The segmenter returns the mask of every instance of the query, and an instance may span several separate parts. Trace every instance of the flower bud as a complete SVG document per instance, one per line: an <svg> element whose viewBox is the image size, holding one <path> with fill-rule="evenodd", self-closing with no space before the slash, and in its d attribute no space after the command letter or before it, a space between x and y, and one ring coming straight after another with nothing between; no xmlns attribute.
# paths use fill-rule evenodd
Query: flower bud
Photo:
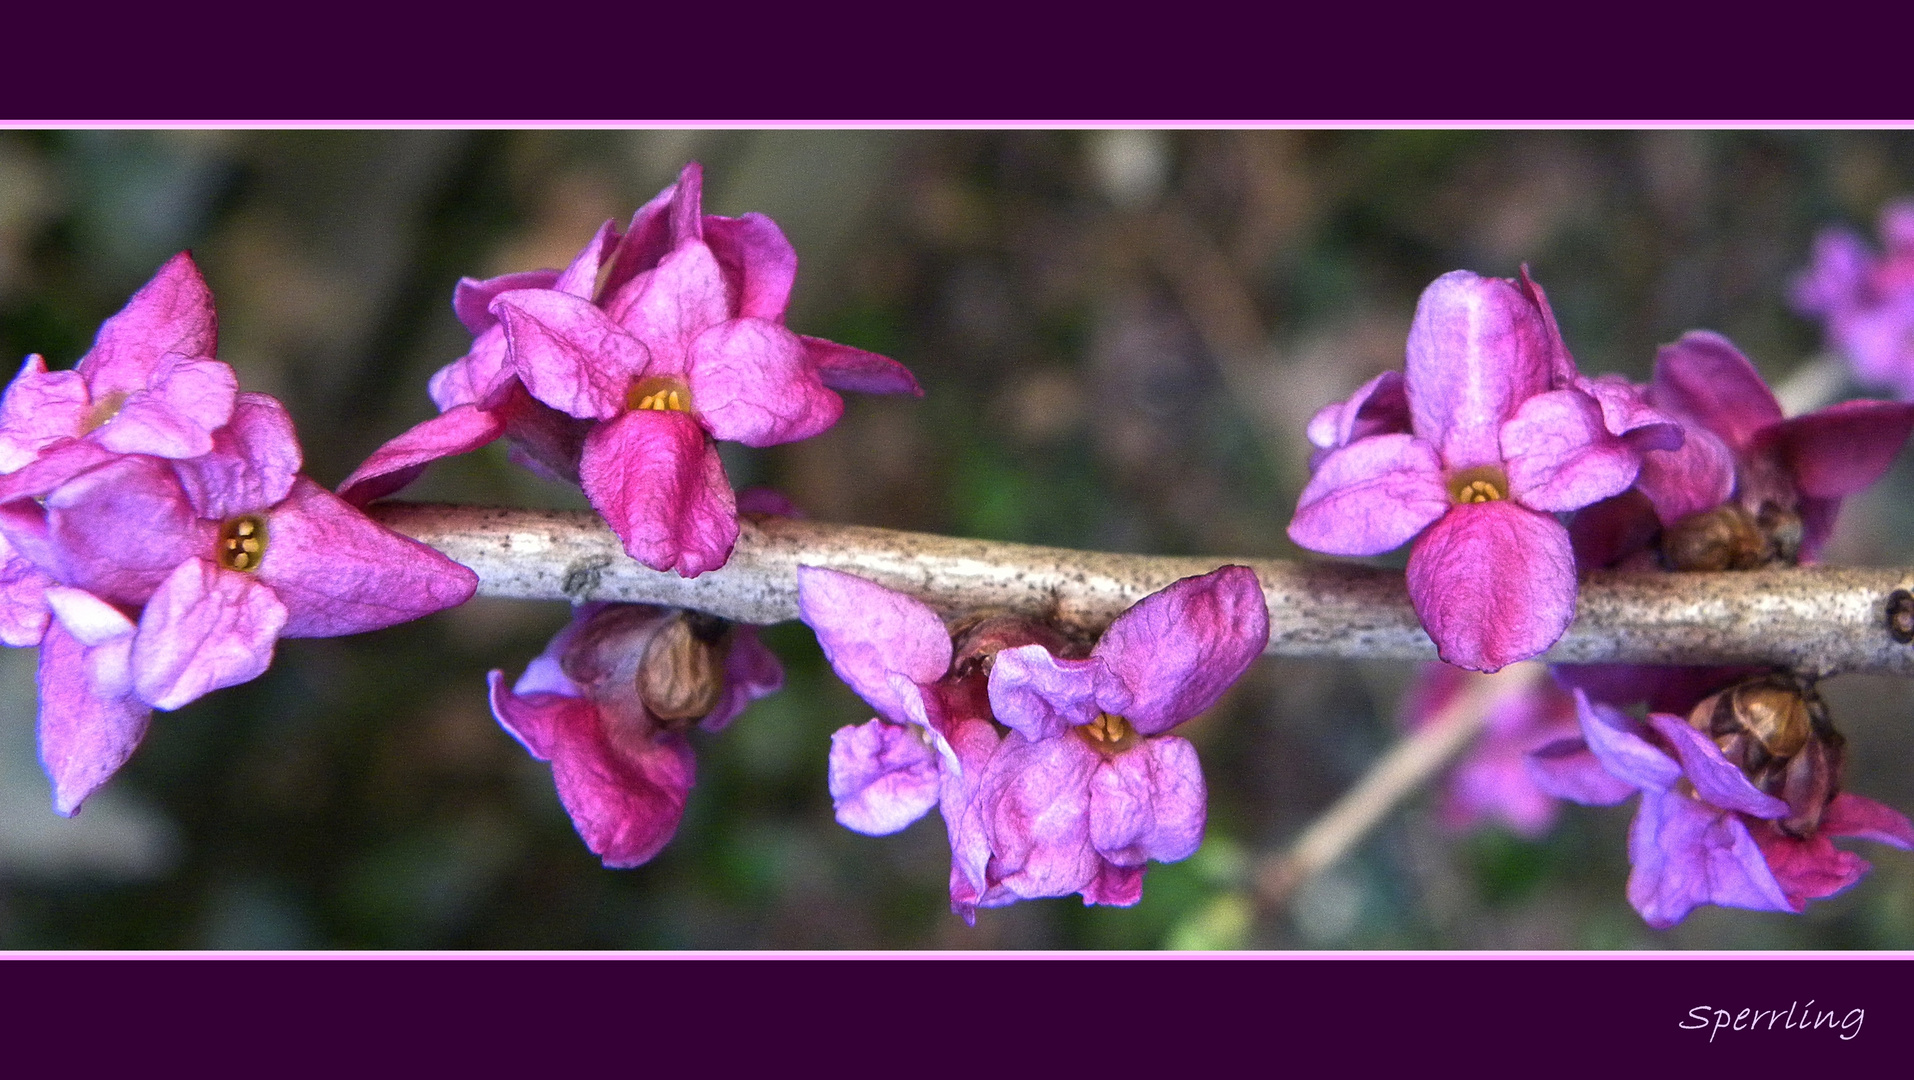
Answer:
<svg viewBox="0 0 1914 1080"><path fill-rule="evenodd" d="M1745 681L1702 700L1690 713L1689 725L1713 739L1729 762L1739 767L1757 788L1788 803L1789 813L1775 824L1784 832L1799 839L1813 835L1829 802L1839 793L1845 741L1828 719L1825 705L1808 680L1780 673Z"/></svg>

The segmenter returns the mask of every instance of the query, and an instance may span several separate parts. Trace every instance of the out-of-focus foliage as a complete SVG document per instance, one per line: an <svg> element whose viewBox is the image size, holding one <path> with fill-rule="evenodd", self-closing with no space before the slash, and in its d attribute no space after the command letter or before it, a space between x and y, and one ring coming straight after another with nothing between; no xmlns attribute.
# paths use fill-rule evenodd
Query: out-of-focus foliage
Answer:
<svg viewBox="0 0 1914 1080"><path fill-rule="evenodd" d="M219 299L222 359L291 408L315 479L334 485L379 443L432 413L424 380L468 343L448 304L456 278L563 264L605 217L625 218L693 157L707 166L707 210L774 216L801 254L792 327L898 357L923 380L923 401L852 397L841 425L812 442L726 455L736 484L775 483L819 519L1111 550L1303 558L1282 533L1305 475L1308 415L1400 358L1420 287L1451 268L1511 276L1525 260L1548 289L1582 369L1645 377L1656 346L1696 327L1726 332L1778 383L1820 348L1816 328L1787 313L1786 287L1821 224L1868 225L1881 203L1914 191L1914 137L1896 133L1262 132L444 132L0 132L0 362L77 360L97 326L174 251L191 247ZM870 712L832 677L802 625L769 629L790 683L699 749L699 780L678 839L638 871L604 871L572 832L548 777L489 717L482 676L494 666L515 674L567 617L563 605L481 600L421 623L351 639L286 642L262 679L160 716L132 764L73 822L54 818L33 751L32 650L0 655L0 948L1102 948L1914 948L1914 857L1880 848L1863 885L1798 917L1703 909L1670 933L1650 932L1624 901L1626 809L1571 809L1547 839L1444 835L1421 798L1278 914L1257 910L1246 887L1254 865L1330 803L1392 739L1408 665L1261 661L1216 710L1184 729L1198 744L1212 796L1207 844L1188 862L1152 869L1137 909L1086 909L1067 899L983 912L974 931L946 912L944 839L935 815L897 836L869 840L834 825L823 775L830 732ZM1914 684L1849 676L1825 687L1851 748L1851 788L1914 811ZM1878 490L1851 502L1829 562L1914 563L1914 465L1901 463ZM438 465L406 498L582 507L581 497L510 466L498 446Z"/></svg>

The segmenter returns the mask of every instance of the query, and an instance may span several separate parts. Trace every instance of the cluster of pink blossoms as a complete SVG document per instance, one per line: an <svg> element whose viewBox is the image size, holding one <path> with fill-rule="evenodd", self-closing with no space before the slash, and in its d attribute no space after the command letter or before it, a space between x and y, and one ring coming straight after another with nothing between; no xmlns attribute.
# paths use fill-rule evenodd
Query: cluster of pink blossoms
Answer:
<svg viewBox="0 0 1914 1080"><path fill-rule="evenodd" d="M1914 428L1914 404L1852 400L1789 420L1749 360L1718 334L1695 332L1660 350L1649 385L1578 374L1543 294L1528 278L1506 282L1457 271L1425 291L1411 334L1406 375L1386 374L1318 414L1309 431L1319 453L1290 532L1303 545L1338 554L1376 554L1413 537L1409 593L1445 661L1486 672L1543 653L1570 624L1578 569L1741 570L1814 561L1829 539L1842 501L1882 477ZM1456 828L1496 818L1527 836L1547 829L1560 799L1604 805L1644 792L1630 841L1630 899L1650 925L1668 927L1701 903L1790 911L1854 884L1868 864L1828 841L1846 835L1914 848L1914 826L1892 809L1842 790L1842 743L1808 683L1781 683L1763 668L1555 667L1555 679L1497 706L1483 742L1450 779L1442 814ZM1411 724L1423 723L1458 691L1463 672L1432 665L1410 702ZM1762 701L1759 739L1724 719L1723 701ZM1617 711L1645 701L1652 711L1645 726Z"/></svg>
<svg viewBox="0 0 1914 1080"><path fill-rule="evenodd" d="M1846 359L1858 380L1868 386L1885 386L1902 399L1914 399L1914 200L1890 204L1881 214L1879 229L1886 250L1878 255L1856 233L1844 228L1825 229L1816 240L1811 266L1796 280L1792 299L1798 312L1822 320L1829 345Z"/></svg>

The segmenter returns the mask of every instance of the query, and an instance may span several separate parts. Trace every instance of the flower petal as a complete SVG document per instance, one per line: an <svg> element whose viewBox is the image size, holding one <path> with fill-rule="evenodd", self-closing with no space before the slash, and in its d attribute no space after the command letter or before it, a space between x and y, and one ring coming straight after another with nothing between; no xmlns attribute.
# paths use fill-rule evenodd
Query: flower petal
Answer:
<svg viewBox="0 0 1914 1080"><path fill-rule="evenodd" d="M997 720L1033 742L1061 736L1071 727L1090 723L1098 714L1096 695L1097 673L1103 662L1094 658L1077 660L1055 658L1043 645L1034 644L1000 650L996 655L987 681L991 710Z"/></svg>
<svg viewBox="0 0 1914 1080"><path fill-rule="evenodd" d="M1511 282L1456 270L1437 279L1421 295L1408 338L1405 377L1414 433L1434 445L1448 469L1459 469L1501 462L1499 433L1504 423L1526 399L1550 390L1552 346L1548 328L1534 304Z"/></svg>
<svg viewBox="0 0 1914 1080"><path fill-rule="evenodd" d="M41 761L52 784L54 812L69 817L128 760L144 736L152 710L132 695L128 686L97 687L88 670L99 667L88 654L106 650L116 651L118 663L124 666L132 635L130 623L123 637L90 650L56 622L49 626L40 648L38 676L39 705L38 732Z"/></svg>
<svg viewBox="0 0 1914 1080"><path fill-rule="evenodd" d="M517 381L516 369L512 365L509 345L503 325L487 311L491 325L478 335L465 355L435 372L428 381L428 394L440 411L447 411L460 405L485 404L506 385Z"/></svg>
<svg viewBox="0 0 1914 1080"><path fill-rule="evenodd" d="M1599 403L1605 428L1609 433L1626 438L1630 446L1640 451L1678 449L1684 441L1684 431L1679 421L1648 404L1645 387L1639 387L1621 376L1610 374L1591 379L1578 377L1572 385Z"/></svg>
<svg viewBox="0 0 1914 1080"><path fill-rule="evenodd" d="M1733 451L1711 432L1692 422L1685 429L1685 442L1678 450L1644 452L1636 486L1651 503L1662 526L1672 525L1691 515L1722 505L1733 494L1736 478L1736 465Z"/></svg>
<svg viewBox="0 0 1914 1080"><path fill-rule="evenodd" d="M782 689L785 674L775 654L763 645L754 627L740 626L733 631L733 639L725 661L724 684L718 703L699 723L701 729L713 732L720 731L752 702Z"/></svg>
<svg viewBox="0 0 1914 1080"><path fill-rule="evenodd" d="M219 568L203 558L185 560L157 589L142 614L131 657L136 690L141 699L159 709L174 710L212 691L250 681L264 672L271 662L275 645L288 612L272 590L251 574Z"/></svg>
<svg viewBox="0 0 1914 1080"><path fill-rule="evenodd" d="M906 702L893 690L892 675L899 675L915 686L928 686L947 675L952 659L951 638L938 614L920 601L852 575L824 568L800 566L797 571L799 616L813 630L828 662L839 677L885 718L901 724L907 716Z"/></svg>
<svg viewBox="0 0 1914 1080"><path fill-rule="evenodd" d="M1757 441L1774 446L1802 494L1812 498L1836 498L1856 494L1878 481L1887 471L1914 429L1914 404L1879 401L1849 401L1785 421L1761 433Z"/></svg>
<svg viewBox="0 0 1914 1080"><path fill-rule="evenodd" d="M550 268L505 274L483 280L464 276L455 286L452 303L455 315L475 338L498 325L498 320L489 310L490 303L499 295L508 291L553 288L560 275L560 271Z"/></svg>
<svg viewBox="0 0 1914 1080"><path fill-rule="evenodd" d="M1613 707L1590 701L1581 689L1574 690L1580 726L1588 748L1611 775L1643 791L1660 792L1669 790L1682 778L1682 770L1677 761L1648 742L1636 733L1640 726Z"/></svg>
<svg viewBox="0 0 1914 1080"><path fill-rule="evenodd" d="M376 449L338 488L338 495L353 506L362 506L404 488L419 476L430 463L441 458L472 452L496 440L506 431L504 416L468 404L455 406L440 415L420 423Z"/></svg>
<svg viewBox="0 0 1914 1080"><path fill-rule="evenodd" d="M81 375L72 371L48 371L40 354L29 355L0 400L0 473L12 473L33 461L47 446L61 439L78 437L93 402Z"/></svg>
<svg viewBox="0 0 1914 1080"><path fill-rule="evenodd" d="M571 416L604 420L618 415L628 409L627 394L634 380L648 372L652 360L646 346L587 301L553 290L525 290L501 294L491 306L503 325L512 367L533 397Z"/></svg>
<svg viewBox="0 0 1914 1080"><path fill-rule="evenodd" d="M502 727L535 758L541 761L549 761L557 741L556 733L564 710L591 709L591 705L579 696L536 690L515 691L507 688L503 671L494 668L488 674L489 701L495 717Z"/></svg>
<svg viewBox="0 0 1914 1080"><path fill-rule="evenodd" d="M117 453L145 453L167 458L184 459L197 457L213 449L213 432L231 419L237 395L237 375L228 365L213 359L197 359L168 355L155 366L148 385L129 394L116 412L93 433L102 446Z"/></svg>
<svg viewBox="0 0 1914 1080"><path fill-rule="evenodd" d="M592 504L620 538L628 555L656 570L676 570L687 578L724 565L739 533L734 496L714 446L696 422L679 412L643 410L627 413L595 428L586 441L580 465L581 483Z"/></svg>
<svg viewBox="0 0 1914 1080"><path fill-rule="evenodd" d="M1379 374L1362 385L1344 401L1324 406L1307 423L1306 434L1311 443L1322 450L1333 450L1372 435L1408 433L1411 421L1402 373L1391 370Z"/></svg>
<svg viewBox="0 0 1914 1080"><path fill-rule="evenodd" d="M1541 791L1552 796L1585 805L1611 805L1621 802L1638 790L1635 786L1614 776L1589 749L1585 739L1576 738L1556 741L1532 751L1526 758L1528 776Z"/></svg>
<svg viewBox="0 0 1914 1080"><path fill-rule="evenodd" d="M922 398L923 391L915 377L905 366L889 357L814 337L798 335L810 363L817 371L823 385L835 390L875 394L905 394Z"/></svg>
<svg viewBox="0 0 1914 1080"><path fill-rule="evenodd" d="M1794 911L1802 911L1807 901L1832 896L1856 884L1870 867L1869 862L1858 855L1834 847L1825 829L1806 839L1790 837L1771 824L1757 821L1751 831L1773 876Z"/></svg>
<svg viewBox="0 0 1914 1080"><path fill-rule="evenodd" d="M738 319L715 325L697 338L691 348L688 374L695 412L715 438L760 447L800 440L819 434L834 425L844 409L841 397L824 386L797 336L778 324L763 319Z"/></svg>
<svg viewBox="0 0 1914 1080"><path fill-rule="evenodd" d="M1649 393L1650 404L1687 420L1694 420L1716 434L1734 451L1746 450L1759 429L1783 420L1781 407L1751 362L1725 337L1708 331L1694 331L1659 349Z"/></svg>
<svg viewBox="0 0 1914 1080"><path fill-rule="evenodd" d="M213 357L216 347L216 328L212 294L189 254L184 252L173 257L131 298L126 306L102 325L90 350L74 367L86 381L96 402L113 393L129 393L146 388L154 372L165 356Z"/></svg>
<svg viewBox="0 0 1914 1080"><path fill-rule="evenodd" d="M1144 738L1131 748L1108 759L1091 775L1090 840L1101 856L1117 866L1141 866L1147 858L1169 863L1191 856L1201 845L1207 813L1207 790L1193 745L1178 736Z"/></svg>
<svg viewBox="0 0 1914 1080"><path fill-rule="evenodd" d="M1145 870L1143 866L1121 866L1105 861L1092 881L1080 891L1085 905L1132 907L1140 901Z"/></svg>
<svg viewBox="0 0 1914 1080"><path fill-rule="evenodd" d="M1017 896L1027 898L1070 895L1089 885L1103 863L1089 841L1089 779L1103 758L1081 739L1073 736L1031 742L1012 730L992 758L976 796L999 884Z"/></svg>
<svg viewBox="0 0 1914 1080"><path fill-rule="evenodd" d="M1407 564L1408 589L1414 608L1445 662L1473 670L1490 671L1541 654L1559 639L1574 617L1576 597L1575 565L1567 530L1552 518L1505 500L1455 506L1416 541Z"/></svg>
<svg viewBox="0 0 1914 1080"><path fill-rule="evenodd" d="M1905 850L1914 849L1914 826L1905 815L1876 801L1843 791L1833 799L1824 812L1820 827L1820 834L1864 839L1887 844Z"/></svg>
<svg viewBox="0 0 1914 1080"><path fill-rule="evenodd" d="M1641 453L1605 428L1600 404L1581 391L1562 389L1524 400L1501 431L1501 448L1513 499L1542 512L1571 512L1627 490L1633 483L1641 464Z"/></svg>
<svg viewBox="0 0 1914 1080"><path fill-rule="evenodd" d="M1300 496L1297 511L1288 528L1288 536L1301 547L1327 554L1367 556L1390 551L1411 539L1449 511L1451 503L1434 448L1427 442L1407 434L1386 434L1363 439L1325 455Z"/></svg>
<svg viewBox="0 0 1914 1080"><path fill-rule="evenodd" d="M46 594L54 580L46 572L15 550L10 542L0 535L0 643L17 648L38 645L44 634L50 614Z"/></svg>
<svg viewBox="0 0 1914 1080"><path fill-rule="evenodd" d="M217 525L198 519L170 463L146 456L119 457L53 489L46 499L48 537L57 566L50 569L58 579L110 601L140 606L183 561L213 552L217 541Z"/></svg>
<svg viewBox="0 0 1914 1080"><path fill-rule="evenodd" d="M214 434L212 451L202 457L174 464L181 486L200 517L216 521L239 515L262 513L285 499L302 464L302 454L289 413L279 401L265 394L240 394L229 425Z"/></svg>
<svg viewBox="0 0 1914 1080"><path fill-rule="evenodd" d="M841 728L833 735L829 761L828 780L837 822L854 831L873 836L893 834L918 820L939 800L939 754L923 741L921 729L874 719L864 724Z"/></svg>
<svg viewBox="0 0 1914 1080"><path fill-rule="evenodd" d="M1794 911L1746 826L1735 816L1681 795L1646 791L1629 833L1629 856L1633 867L1627 888L1628 899L1649 925L1662 930L1680 921L1694 907L1704 903L1758 910Z"/></svg>
<svg viewBox="0 0 1914 1080"><path fill-rule="evenodd" d="M661 259L656 267L635 277L632 282L606 303L606 315L644 344L650 353L649 375L682 375L687 371L693 342L708 329L735 317L734 303L718 261L704 242L692 242L676 248Z"/></svg>
<svg viewBox="0 0 1914 1080"><path fill-rule="evenodd" d="M1690 726L1682 718L1663 713L1650 713L1648 723L1672 744L1682 764L1684 773L1700 798L1719 808L1768 819L1786 816L1789 811L1787 803L1755 788L1739 768L1728 762L1714 742Z"/></svg>
<svg viewBox="0 0 1914 1080"><path fill-rule="evenodd" d="M728 279L738 283L738 314L743 317L780 321L785 313L797 270L797 257L794 249L779 227L770 218L758 213L749 213L735 219L706 214L703 219L703 237Z"/></svg>
<svg viewBox="0 0 1914 1080"><path fill-rule="evenodd" d="M477 575L427 546L384 528L304 476L297 478L287 499L271 511L267 524L267 543L256 574L289 610L283 637L330 637L381 629L464 603L477 591Z"/></svg>
<svg viewBox="0 0 1914 1080"><path fill-rule="evenodd" d="M1143 735L1155 735L1210 708L1264 650L1269 634L1267 603L1255 573L1244 566L1226 566L1205 575L1181 579L1138 603L1113 621L1092 652L1103 663L1096 675L1098 705L1123 716Z"/></svg>

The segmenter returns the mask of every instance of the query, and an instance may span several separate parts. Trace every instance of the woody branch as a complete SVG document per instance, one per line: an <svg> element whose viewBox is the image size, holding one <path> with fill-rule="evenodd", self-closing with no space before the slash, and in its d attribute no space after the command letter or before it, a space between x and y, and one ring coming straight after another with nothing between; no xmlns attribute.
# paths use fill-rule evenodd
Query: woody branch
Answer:
<svg viewBox="0 0 1914 1080"><path fill-rule="evenodd" d="M1267 656L1432 660L1436 651L1412 609L1400 572L1346 563L1212 557L1168 557L1080 551L770 517L744 517L736 549L724 568L690 579L648 569L626 557L616 538L593 513L396 502L372 506L373 517L478 572L481 595L525 599L609 600L691 607L737 621L766 624L797 618L796 568L803 564L843 570L917 597L945 614L988 609L1047 615L1098 629L1138 600L1177 579L1233 563L1252 567L1262 583L1272 619ZM1890 597L1914 586L1914 570L1811 567L1732 573L1632 574L1597 572L1583 577L1574 624L1542 660L1571 663L1784 665L1810 675L1862 672L1914 675L1914 646L1898 641L1889 624Z"/></svg>

